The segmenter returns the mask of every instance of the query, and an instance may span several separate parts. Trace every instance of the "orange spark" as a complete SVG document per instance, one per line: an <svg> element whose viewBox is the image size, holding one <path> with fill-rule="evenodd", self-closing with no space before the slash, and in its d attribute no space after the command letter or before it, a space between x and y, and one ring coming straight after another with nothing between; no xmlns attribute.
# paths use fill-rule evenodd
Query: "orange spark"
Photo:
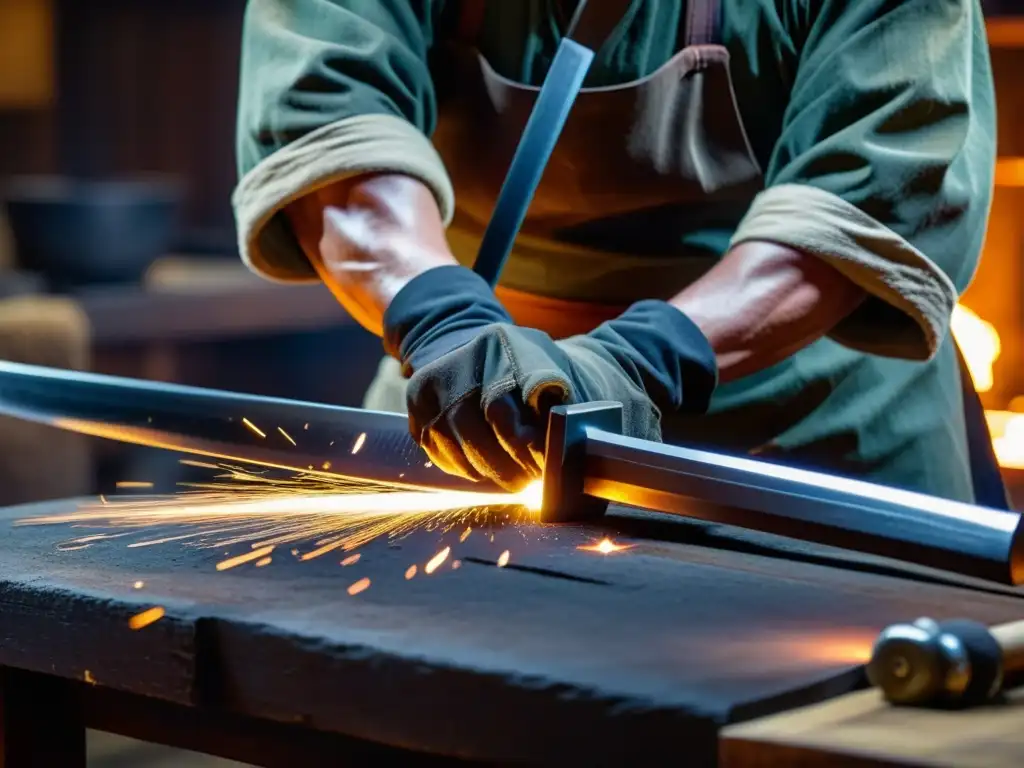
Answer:
<svg viewBox="0 0 1024 768"><path fill-rule="evenodd" d="M450 553L450 547L446 547L429 560L424 569L428 575L433 573L448 557Z"/></svg>
<svg viewBox="0 0 1024 768"><path fill-rule="evenodd" d="M278 425L277 429L280 433L283 436L294 446L298 445L293 438L282 428Z"/></svg>
<svg viewBox="0 0 1024 768"><path fill-rule="evenodd" d="M459 539L460 543L465 542L471 534L472 528L467 526L467 529L461 534Z"/></svg>
<svg viewBox="0 0 1024 768"><path fill-rule="evenodd" d="M265 557L255 562L255 567L263 567L270 564L272 561L272 557Z"/></svg>
<svg viewBox="0 0 1024 768"><path fill-rule="evenodd" d="M93 685L97 682L89 669L84 670L83 678L86 683Z"/></svg>
<svg viewBox="0 0 1024 768"><path fill-rule="evenodd" d="M351 450L351 454L357 454L363 446L366 440L366 432L359 434Z"/></svg>
<svg viewBox="0 0 1024 768"><path fill-rule="evenodd" d="M215 464L189 459L180 459L178 463L188 466L217 470L223 469L222 467Z"/></svg>
<svg viewBox="0 0 1024 768"><path fill-rule="evenodd" d="M632 548L632 545L623 545L617 544L610 539L606 537L593 544L577 546L577 549L584 551L596 552L605 555L626 550Z"/></svg>
<svg viewBox="0 0 1024 768"><path fill-rule="evenodd" d="M325 461L322 465L322 469L326 471L326 470L330 470L331 466L331 462L327 461Z"/></svg>
<svg viewBox="0 0 1024 768"><path fill-rule="evenodd" d="M261 430L247 418L242 417L242 422L249 430L258 436L262 438L266 438L266 434Z"/></svg>
<svg viewBox="0 0 1024 768"><path fill-rule="evenodd" d="M165 531L127 544L133 548L177 542L193 542L203 548L227 549L217 570L224 570L245 562L257 561L269 555L270 548L290 547L293 555L305 561L338 549L348 554L378 537L398 537L424 527L468 530L467 522L495 507L516 507L526 520L536 508L541 492L540 482L516 494L431 490L338 477L325 478L300 472L287 479L263 470L248 470L228 462L216 465L221 472L213 483L186 482L191 489L178 496L122 497L104 505L89 501L67 514L23 518L16 525L96 525L126 529L123 533L84 537L59 545L61 551L89 546L92 539L130 535L130 531L168 526L192 526L191 531ZM232 547L249 546L254 551L231 559ZM303 553L295 547L298 542L313 542L314 550Z"/></svg>
<svg viewBox="0 0 1024 768"><path fill-rule="evenodd" d="M409 567L405 572L405 579L410 580L416 575L417 571L417 566L414 564Z"/></svg>
<svg viewBox="0 0 1024 768"><path fill-rule="evenodd" d="M139 630L154 623L164 617L165 613L165 609L159 606L155 606L139 613L133 616L129 619L129 628L133 630Z"/></svg>
<svg viewBox="0 0 1024 768"><path fill-rule="evenodd" d="M497 561L497 567L501 568L506 566L508 564L510 557L510 553L508 549L502 552Z"/></svg>
<svg viewBox="0 0 1024 768"><path fill-rule="evenodd" d="M355 595L364 591L370 587L372 581L368 578L364 577L349 586L347 590L349 595Z"/></svg>
<svg viewBox="0 0 1024 768"><path fill-rule="evenodd" d="M275 546L266 546L247 553L221 561L216 566L216 570L220 571L227 570L234 567L263 558L270 554L273 550Z"/></svg>
<svg viewBox="0 0 1024 768"><path fill-rule="evenodd" d="M153 488L153 482L129 481L120 481L115 484L117 489L134 489Z"/></svg>
<svg viewBox="0 0 1024 768"><path fill-rule="evenodd" d="M347 566L352 565L356 563L360 560L361 554L357 553L347 557L342 560L340 564L343 566Z"/></svg>

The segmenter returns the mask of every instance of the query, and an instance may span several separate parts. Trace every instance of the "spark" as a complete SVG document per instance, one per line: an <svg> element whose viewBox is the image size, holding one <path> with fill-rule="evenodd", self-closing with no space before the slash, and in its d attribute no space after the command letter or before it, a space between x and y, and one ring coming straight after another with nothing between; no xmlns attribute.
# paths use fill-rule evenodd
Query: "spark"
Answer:
<svg viewBox="0 0 1024 768"><path fill-rule="evenodd" d="M632 545L623 545L617 544L610 539L606 537L595 543L586 545L581 545L577 547L578 550L594 552L606 555L632 548Z"/></svg>
<svg viewBox="0 0 1024 768"><path fill-rule="evenodd" d="M508 549L502 552L497 561L497 567L501 568L505 567L508 563L510 558L510 553Z"/></svg>
<svg viewBox="0 0 1024 768"><path fill-rule="evenodd" d="M364 432L359 435L356 440L351 451L353 455L357 454L364 444L366 440L366 433Z"/></svg>
<svg viewBox="0 0 1024 768"><path fill-rule="evenodd" d="M224 560L216 564L216 570L221 571L236 567L237 566L263 558L270 554L274 548L273 546L265 546L244 554Z"/></svg>
<svg viewBox="0 0 1024 768"><path fill-rule="evenodd" d="M433 573L448 557L450 553L450 547L445 547L445 548L432 557L425 566L424 570L428 575Z"/></svg>
<svg viewBox="0 0 1024 768"><path fill-rule="evenodd" d="M370 587L372 581L368 578L364 577L350 585L347 590L349 595L355 595L364 591Z"/></svg>
<svg viewBox="0 0 1024 768"><path fill-rule="evenodd" d="M331 462L327 461L325 461L322 465L322 469L326 471L331 469Z"/></svg>
<svg viewBox="0 0 1024 768"><path fill-rule="evenodd" d="M409 566L405 572L404 576L406 580L410 580L415 577L417 571L417 567L414 563L414 565Z"/></svg>
<svg viewBox="0 0 1024 768"><path fill-rule="evenodd" d="M83 679L87 684L95 685L97 682L89 669L84 670Z"/></svg>
<svg viewBox="0 0 1024 768"><path fill-rule="evenodd" d="M243 417L242 422L249 430L258 436L262 438L266 438L266 434L261 430L252 422L247 418Z"/></svg>
<svg viewBox="0 0 1024 768"><path fill-rule="evenodd" d="M465 531L461 534L459 538L459 542L462 543L466 541L470 535L472 530L472 527L467 527Z"/></svg>
<svg viewBox="0 0 1024 768"><path fill-rule="evenodd" d="M16 525L43 525L68 524L74 527L117 528L122 531L86 536L58 545L64 551L88 547L96 539L135 535L128 548L155 546L174 542L189 546L228 550L217 566L218 572L267 558L274 547L289 547L293 555L304 562L334 551L350 553L378 537L401 538L419 529L447 531L464 526L463 538L477 520L493 520L492 509L510 509L509 522L532 519L541 499L540 483L513 494L427 489L294 472L286 477L269 470L249 470L227 462L213 465L218 472L211 481L183 483L184 491L174 495L106 499L106 503L86 502L70 512L58 515L32 517L16 521ZM231 558L231 548L245 545L252 550ZM430 574L439 564L425 570Z"/></svg>
<svg viewBox="0 0 1024 768"><path fill-rule="evenodd" d="M347 566L352 565L356 563L360 560L361 556L358 552L343 559L340 564L343 566Z"/></svg>
<svg viewBox="0 0 1024 768"><path fill-rule="evenodd" d="M270 564L272 561L272 557L265 557L253 563L255 567L263 567Z"/></svg>
<svg viewBox="0 0 1024 768"><path fill-rule="evenodd" d="M141 580L138 580L134 582L133 587L135 589L141 589L145 586L145 582Z"/></svg>
<svg viewBox="0 0 1024 768"><path fill-rule="evenodd" d="M212 463L189 459L180 459L179 463L183 465L214 470L221 470L222 467Z"/></svg>
<svg viewBox="0 0 1024 768"><path fill-rule="evenodd" d="M119 481L114 485L119 489L140 489L153 488L153 482L133 481Z"/></svg>
<svg viewBox="0 0 1024 768"><path fill-rule="evenodd" d="M296 442L284 429L279 426L278 425L277 429L283 437L284 436L293 446L297 446Z"/></svg>
<svg viewBox="0 0 1024 768"><path fill-rule="evenodd" d="M129 628L133 630L139 630L154 623L164 617L165 613L165 609L159 606L155 606L139 613L133 616L129 619Z"/></svg>
<svg viewBox="0 0 1024 768"><path fill-rule="evenodd" d="M452 569L455 570L461 567L461 560L454 560L452 563Z"/></svg>

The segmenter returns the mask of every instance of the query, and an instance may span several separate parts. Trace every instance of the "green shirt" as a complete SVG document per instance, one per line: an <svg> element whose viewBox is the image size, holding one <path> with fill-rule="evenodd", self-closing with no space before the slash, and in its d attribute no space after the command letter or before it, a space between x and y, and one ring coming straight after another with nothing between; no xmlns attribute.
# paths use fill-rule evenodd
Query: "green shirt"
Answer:
<svg viewBox="0 0 1024 768"><path fill-rule="evenodd" d="M765 188L734 232L693 232L688 238L719 254L741 239L770 239L821 256L868 291L871 300L829 339L816 343L779 366L719 391L716 410L750 417L749 408L777 399L792 415L795 397L817 396L815 419L787 416L759 438L756 445L809 450L847 434L839 452L859 468L902 465L897 478L878 468L879 477L954 497L965 497L964 478L947 467L962 456L962 423L948 414L959 407L948 325L951 309L976 270L990 204L995 154L993 87L983 20L977 0L722 0L722 43L728 48L738 108L765 176ZM438 105L430 68L433 51L454 34L457 0L250 0L245 18L238 129L239 186L235 200L242 254L256 270L278 279L315 278L277 212L287 201L329 181L371 168L417 174L434 189L446 219L451 219L451 186L426 141L436 122ZM550 0L489 1L478 46L496 71L511 79L535 85L542 81L560 38L559 18ZM587 85L622 83L650 74L675 54L685 0L634 0L625 20L597 55ZM894 407L914 416L893 425ZM945 454L933 470L924 465Z"/></svg>

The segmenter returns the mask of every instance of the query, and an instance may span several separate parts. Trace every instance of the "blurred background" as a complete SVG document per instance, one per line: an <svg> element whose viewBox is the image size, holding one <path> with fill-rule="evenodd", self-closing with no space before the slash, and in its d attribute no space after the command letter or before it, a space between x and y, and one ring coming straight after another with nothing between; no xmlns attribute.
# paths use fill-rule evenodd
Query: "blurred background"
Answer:
<svg viewBox="0 0 1024 768"><path fill-rule="evenodd" d="M379 342L354 325L322 286L281 286L262 281L247 272L238 259L230 203L235 177L233 133L243 0L0 0L0 358L357 406L379 358ZM996 194L981 269L957 312L954 325L987 408L998 454L1020 506L1024 499L1024 0L985 0L998 99L999 153ZM0 505L108 491L119 481L151 482L160 491L189 478L173 456L70 436L1 419L0 426L6 461L0 462ZM98 765L184 765L179 754L146 752L144 745L101 741L95 744Z"/></svg>

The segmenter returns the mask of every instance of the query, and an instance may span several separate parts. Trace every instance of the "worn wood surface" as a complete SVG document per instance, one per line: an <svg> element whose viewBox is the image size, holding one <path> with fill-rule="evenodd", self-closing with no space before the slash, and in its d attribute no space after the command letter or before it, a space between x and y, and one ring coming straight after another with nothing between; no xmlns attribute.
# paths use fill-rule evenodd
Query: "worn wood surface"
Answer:
<svg viewBox="0 0 1024 768"><path fill-rule="evenodd" d="M301 563L285 549L269 565L216 572L216 562L247 547L206 551L174 543L130 549L131 537L99 541L84 549L63 551L56 545L90 530L10 526L0 544L0 664L92 682L99 686L214 711L260 717L408 748L476 759L600 763L685 753L688 765L714 764L719 726L822 700L857 688L863 678L858 666L880 628L921 614L1002 622L1024 616L1024 603L1016 589L958 586L952 577L700 524L646 515L616 513L605 528L510 526L476 530L460 544L462 528L418 532L397 542L379 541L362 548L360 562L343 568L340 553ZM577 549L607 531L634 548L607 557ZM0 511L0 525L72 507L67 501ZM138 632L128 629L128 617L154 604L166 607L166 618ZM421 568L443 546L452 546L452 558L430 577ZM370 589L351 597L346 587L365 576L372 580ZM508 567L494 567L502 551L511 552ZM415 563L422 570L410 581L403 574Z"/></svg>
<svg viewBox="0 0 1024 768"><path fill-rule="evenodd" d="M1016 689L1001 704L959 712L890 707L875 691L858 691L827 702L723 729L721 766L725 768L758 768L772 766L799 765L803 768L844 768L848 766L904 765L925 768L1019 768L1024 762L1024 690Z"/></svg>

